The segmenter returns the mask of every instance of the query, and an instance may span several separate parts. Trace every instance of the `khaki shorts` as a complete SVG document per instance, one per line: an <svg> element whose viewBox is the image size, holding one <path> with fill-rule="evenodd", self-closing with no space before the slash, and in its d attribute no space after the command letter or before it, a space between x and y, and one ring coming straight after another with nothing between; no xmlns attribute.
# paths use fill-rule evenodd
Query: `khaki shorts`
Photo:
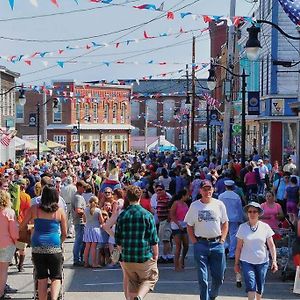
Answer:
<svg viewBox="0 0 300 300"><path fill-rule="evenodd" d="M172 234L171 223L166 220L159 222L159 231L158 233L160 242L161 241L170 241L170 239Z"/></svg>
<svg viewBox="0 0 300 300"><path fill-rule="evenodd" d="M129 284L129 293L136 293L142 288L146 287L149 291L153 290L157 281L158 281L159 275L157 264L157 261L151 259L143 263L122 262L123 270L128 278Z"/></svg>
<svg viewBox="0 0 300 300"><path fill-rule="evenodd" d="M20 250L25 250L27 246L27 244L22 242L17 241L16 244L15 243L17 249Z"/></svg>

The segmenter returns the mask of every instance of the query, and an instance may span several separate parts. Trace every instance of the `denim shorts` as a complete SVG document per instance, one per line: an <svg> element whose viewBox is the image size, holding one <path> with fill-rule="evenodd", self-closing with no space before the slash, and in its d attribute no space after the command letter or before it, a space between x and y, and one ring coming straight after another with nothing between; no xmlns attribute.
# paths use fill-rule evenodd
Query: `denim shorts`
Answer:
<svg viewBox="0 0 300 300"><path fill-rule="evenodd" d="M262 296L264 288L265 280L269 264L269 262L267 262L260 264L253 264L243 261L241 261L242 270L245 283L246 287L246 292L256 292Z"/></svg>

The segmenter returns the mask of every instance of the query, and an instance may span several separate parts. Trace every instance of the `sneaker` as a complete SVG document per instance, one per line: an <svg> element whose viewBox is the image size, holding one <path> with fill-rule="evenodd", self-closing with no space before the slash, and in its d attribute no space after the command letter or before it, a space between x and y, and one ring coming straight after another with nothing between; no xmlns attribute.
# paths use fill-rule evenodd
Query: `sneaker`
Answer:
<svg viewBox="0 0 300 300"><path fill-rule="evenodd" d="M17 293L18 289L15 289L11 287L7 284L5 286L4 292L7 293Z"/></svg>
<svg viewBox="0 0 300 300"><path fill-rule="evenodd" d="M74 262L73 265L75 267L80 267L84 266L84 263L80 261L78 262Z"/></svg>
<svg viewBox="0 0 300 300"><path fill-rule="evenodd" d="M25 272L25 268L22 266L18 266L18 272Z"/></svg>
<svg viewBox="0 0 300 300"><path fill-rule="evenodd" d="M141 300L143 299L139 296L137 296L133 298L135 299L133 300Z"/></svg>
<svg viewBox="0 0 300 300"><path fill-rule="evenodd" d="M0 300L11 299L12 299L9 295L3 294L0 298Z"/></svg>
<svg viewBox="0 0 300 300"><path fill-rule="evenodd" d="M174 258L167 258L167 263L174 263Z"/></svg>
<svg viewBox="0 0 300 300"><path fill-rule="evenodd" d="M163 258L164 257L159 257L157 262L163 264L168 263L168 260Z"/></svg>

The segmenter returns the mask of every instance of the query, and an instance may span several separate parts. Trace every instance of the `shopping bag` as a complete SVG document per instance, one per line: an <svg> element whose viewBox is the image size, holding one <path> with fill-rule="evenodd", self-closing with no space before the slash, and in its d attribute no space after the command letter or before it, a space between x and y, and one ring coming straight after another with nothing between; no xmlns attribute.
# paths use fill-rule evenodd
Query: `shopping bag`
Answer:
<svg viewBox="0 0 300 300"><path fill-rule="evenodd" d="M111 257L112 263L114 263L114 264L118 262L120 258L120 253L119 249L115 247L113 250Z"/></svg>
<svg viewBox="0 0 300 300"><path fill-rule="evenodd" d="M295 279L294 284L293 293L300 294L300 266L297 266L296 271Z"/></svg>
<svg viewBox="0 0 300 300"><path fill-rule="evenodd" d="M31 242L31 231L27 226L22 228L19 231L19 237L18 241L23 243L30 244Z"/></svg>

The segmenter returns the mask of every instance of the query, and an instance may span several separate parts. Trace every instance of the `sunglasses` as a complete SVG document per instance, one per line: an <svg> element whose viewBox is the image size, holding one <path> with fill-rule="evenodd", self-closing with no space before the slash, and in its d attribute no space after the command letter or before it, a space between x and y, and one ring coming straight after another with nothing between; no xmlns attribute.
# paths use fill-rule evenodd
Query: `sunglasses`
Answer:
<svg viewBox="0 0 300 300"><path fill-rule="evenodd" d="M250 214L252 213L255 214L259 212L256 210L248 210L247 213L251 213Z"/></svg>
<svg viewBox="0 0 300 300"><path fill-rule="evenodd" d="M107 192L109 191L103 193L107 194L111 194L111 192Z"/></svg>
<svg viewBox="0 0 300 300"><path fill-rule="evenodd" d="M207 191L213 190L212 189L212 187L203 187L202 190Z"/></svg>

